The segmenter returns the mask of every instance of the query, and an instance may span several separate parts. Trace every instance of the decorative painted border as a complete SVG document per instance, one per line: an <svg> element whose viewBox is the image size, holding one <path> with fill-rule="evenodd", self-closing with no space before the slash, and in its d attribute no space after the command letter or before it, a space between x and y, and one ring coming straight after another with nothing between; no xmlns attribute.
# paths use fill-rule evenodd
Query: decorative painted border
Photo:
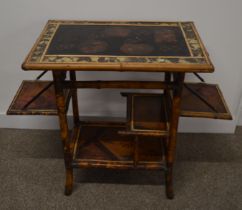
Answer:
<svg viewBox="0 0 242 210"><path fill-rule="evenodd" d="M38 64L55 64L70 63L74 64L101 63L156 63L160 64L164 63L185 64L210 64L208 59L204 48L201 42L192 22L113 22L99 21L101 22L93 21L66 21L50 20L47 24L39 39L34 47L31 52L27 60L27 63ZM165 26L180 27L182 31L188 47L190 51L191 55L192 56L184 57L158 56L121 56L89 55L46 55L46 52L56 31L61 24L76 25L121 25L144 26Z"/></svg>
<svg viewBox="0 0 242 210"><path fill-rule="evenodd" d="M60 24L54 23L48 22L48 23L36 45L34 47L33 51L31 52L29 62L34 63L40 63L42 59L42 58L45 54L46 50L47 50L50 43L59 25Z"/></svg>

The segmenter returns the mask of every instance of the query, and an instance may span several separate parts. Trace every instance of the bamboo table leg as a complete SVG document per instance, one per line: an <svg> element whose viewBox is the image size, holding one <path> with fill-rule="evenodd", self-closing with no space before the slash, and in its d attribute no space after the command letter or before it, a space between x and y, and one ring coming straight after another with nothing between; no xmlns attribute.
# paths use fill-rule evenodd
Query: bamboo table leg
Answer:
<svg viewBox="0 0 242 210"><path fill-rule="evenodd" d="M64 151L64 157L66 172L65 194L65 195L69 195L72 193L73 181L73 169L71 164L72 162L72 157L70 145L70 141L68 131L68 124L67 120L64 94L64 90L62 85L63 77L63 72L59 71L53 71L54 84L55 88L56 100L58 113L60 126L61 135Z"/></svg>
<svg viewBox="0 0 242 210"><path fill-rule="evenodd" d="M167 104L170 104L171 100L170 89L165 89L164 92L167 102ZM170 72L166 72L165 75L164 79L166 84L170 83L171 81L171 74ZM167 148L168 143L168 139L166 136L165 143L165 148Z"/></svg>
<svg viewBox="0 0 242 210"><path fill-rule="evenodd" d="M182 89L184 81L185 73L174 73L174 78L176 86L175 87L173 93L172 108L171 113L170 126L170 130L168 143L167 148L167 155L166 160L167 164L166 179L166 193L168 198L171 199L174 197L173 188L173 181L172 183L173 177L172 178L173 165L175 156L176 144L177 131L179 119L180 111L181 99Z"/></svg>
<svg viewBox="0 0 242 210"><path fill-rule="evenodd" d="M78 102L77 92L77 88L72 88L71 92L72 98L72 102L73 114L73 118L75 126L77 126L79 122L79 117ZM74 71L70 71L70 80L74 83L76 80L76 72Z"/></svg>

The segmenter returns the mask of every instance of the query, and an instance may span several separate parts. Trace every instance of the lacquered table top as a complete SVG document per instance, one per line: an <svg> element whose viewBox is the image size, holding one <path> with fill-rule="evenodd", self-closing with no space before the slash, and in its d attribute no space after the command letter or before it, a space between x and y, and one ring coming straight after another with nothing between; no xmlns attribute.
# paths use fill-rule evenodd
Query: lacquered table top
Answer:
<svg viewBox="0 0 242 210"><path fill-rule="evenodd" d="M193 22L121 22L81 21L72 21L50 20L46 25L43 31L27 57L23 64L23 69L28 70L97 70L124 71L138 71L157 72L172 71L195 72L213 72L213 66L198 34Z"/></svg>

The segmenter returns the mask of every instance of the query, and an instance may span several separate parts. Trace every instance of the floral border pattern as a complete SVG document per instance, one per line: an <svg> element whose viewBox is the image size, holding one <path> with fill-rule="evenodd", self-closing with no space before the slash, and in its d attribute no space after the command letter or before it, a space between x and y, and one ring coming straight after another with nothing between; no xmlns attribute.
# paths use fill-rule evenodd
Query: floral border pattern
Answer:
<svg viewBox="0 0 242 210"><path fill-rule="evenodd" d="M71 63L123 63L156 63L160 64L164 63L187 64L208 64L208 60L198 36L194 30L194 26L192 22L109 22L79 21L64 21L50 20L47 24L43 32L29 56L26 62L33 64L47 64L54 63L52 64ZM149 56L101 56L96 55L92 56L88 55L76 55L72 56L66 55L46 55L46 52L51 41L56 31L61 24L77 24L100 25L104 24L109 25L142 25L169 26L180 27L184 33L184 37L186 41L192 55L188 57L176 57L154 56L149 57Z"/></svg>

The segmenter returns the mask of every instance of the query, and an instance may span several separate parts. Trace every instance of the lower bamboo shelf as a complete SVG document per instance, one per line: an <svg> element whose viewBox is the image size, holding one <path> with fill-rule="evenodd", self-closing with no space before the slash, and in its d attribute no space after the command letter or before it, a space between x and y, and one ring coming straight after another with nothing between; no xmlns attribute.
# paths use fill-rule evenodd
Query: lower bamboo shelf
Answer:
<svg viewBox="0 0 242 210"><path fill-rule="evenodd" d="M117 169L130 169L134 168L141 169L165 169L164 143L162 138L150 137L139 137L136 152L135 151L135 142L134 137L130 136L125 136L118 134L119 131L124 129L125 127L120 125L117 123L112 127L105 125L97 125L95 122L92 126L89 122L89 124L81 126L81 129L76 131L79 134L75 135L76 140L74 146L73 157L73 161L72 166L78 168L82 167L86 168L91 167L97 167ZM138 161L133 161L136 159Z"/></svg>

